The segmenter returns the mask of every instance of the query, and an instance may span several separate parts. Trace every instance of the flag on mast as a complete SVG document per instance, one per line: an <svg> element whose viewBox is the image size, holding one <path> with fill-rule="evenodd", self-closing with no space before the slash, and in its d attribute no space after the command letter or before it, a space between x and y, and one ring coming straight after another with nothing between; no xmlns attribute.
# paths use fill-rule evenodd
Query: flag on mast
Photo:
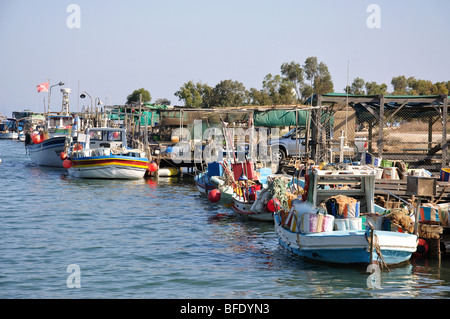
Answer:
<svg viewBox="0 0 450 319"><path fill-rule="evenodd" d="M47 82L37 85L37 89L38 93L41 92L48 92L49 88L49 82Z"/></svg>

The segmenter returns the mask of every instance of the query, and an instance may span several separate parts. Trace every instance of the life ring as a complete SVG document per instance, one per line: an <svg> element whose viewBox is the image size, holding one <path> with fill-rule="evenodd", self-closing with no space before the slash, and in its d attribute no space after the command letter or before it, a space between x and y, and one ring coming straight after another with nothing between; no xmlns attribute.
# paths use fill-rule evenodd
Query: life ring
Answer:
<svg viewBox="0 0 450 319"><path fill-rule="evenodd" d="M83 149L83 146L79 143L75 143L77 144L74 144L73 148L75 151L79 151Z"/></svg>

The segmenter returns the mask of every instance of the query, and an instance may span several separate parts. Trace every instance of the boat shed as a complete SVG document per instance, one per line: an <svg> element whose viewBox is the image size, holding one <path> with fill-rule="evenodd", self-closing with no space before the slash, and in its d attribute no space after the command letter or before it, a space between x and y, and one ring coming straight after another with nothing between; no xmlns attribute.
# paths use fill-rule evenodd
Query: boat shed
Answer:
<svg viewBox="0 0 450 319"><path fill-rule="evenodd" d="M431 168L438 166L442 168L449 166L449 133L450 127L449 122L448 95L440 95L414 96L375 95L371 96L361 95L348 95L344 93L331 93L314 96L314 103L316 108L314 117L324 112L335 112L339 110L353 110L355 114L355 124L356 136L366 138L368 143L368 151L381 158L391 160L399 159L409 163ZM313 150L313 157L316 161L320 161L323 154L320 150L327 149L326 126L318 129L313 135L318 142Z"/></svg>

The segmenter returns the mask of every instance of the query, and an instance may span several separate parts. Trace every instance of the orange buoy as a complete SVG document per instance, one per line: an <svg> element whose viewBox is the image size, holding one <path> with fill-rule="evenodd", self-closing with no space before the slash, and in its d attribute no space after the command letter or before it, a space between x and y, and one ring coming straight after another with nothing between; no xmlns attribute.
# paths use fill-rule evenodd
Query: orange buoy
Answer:
<svg viewBox="0 0 450 319"><path fill-rule="evenodd" d="M428 252L429 248L428 242L424 239L420 238L418 241L416 252L413 253L413 255L419 257L423 257Z"/></svg>
<svg viewBox="0 0 450 319"><path fill-rule="evenodd" d="M63 152L61 152L60 155L61 160L63 160L67 159L68 156L67 153Z"/></svg>
<svg viewBox="0 0 450 319"><path fill-rule="evenodd" d="M33 133L31 136L31 138L34 144L38 144L42 142L43 140L40 134Z"/></svg>
<svg viewBox="0 0 450 319"><path fill-rule="evenodd" d="M158 165L154 162L153 161L149 163L148 167L150 172L154 172L157 171L158 167Z"/></svg>
<svg viewBox="0 0 450 319"><path fill-rule="evenodd" d="M221 197L221 193L218 189L214 189L210 191L208 195L208 199L212 202L215 203L219 201Z"/></svg>
<svg viewBox="0 0 450 319"><path fill-rule="evenodd" d="M72 166L72 161L68 159L65 159L63 162L63 167L67 169L71 168Z"/></svg>
<svg viewBox="0 0 450 319"><path fill-rule="evenodd" d="M74 144L73 148L75 151L79 151L82 150L83 146L79 143L75 143L77 144Z"/></svg>

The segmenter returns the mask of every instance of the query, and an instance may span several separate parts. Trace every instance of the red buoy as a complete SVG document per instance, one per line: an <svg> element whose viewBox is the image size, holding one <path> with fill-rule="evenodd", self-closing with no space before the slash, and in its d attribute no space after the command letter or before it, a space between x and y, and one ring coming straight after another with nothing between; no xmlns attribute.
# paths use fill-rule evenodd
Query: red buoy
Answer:
<svg viewBox="0 0 450 319"><path fill-rule="evenodd" d="M42 138L40 134L33 133L31 136L31 138L34 144L38 144L42 142Z"/></svg>
<svg viewBox="0 0 450 319"><path fill-rule="evenodd" d="M280 204L279 200L273 198L267 202L267 208L270 212L274 213L273 212L277 211L279 206L281 206L281 202Z"/></svg>
<svg viewBox="0 0 450 319"><path fill-rule="evenodd" d="M63 162L63 167L67 169L71 168L72 166L72 161L68 159L65 159Z"/></svg>
<svg viewBox="0 0 450 319"><path fill-rule="evenodd" d="M214 203L219 201L221 197L221 193L218 189L214 189L209 192L208 197L209 200Z"/></svg>
<svg viewBox="0 0 450 319"><path fill-rule="evenodd" d="M63 160L67 159L68 156L67 153L63 152L61 152L60 155L61 160Z"/></svg>
<svg viewBox="0 0 450 319"><path fill-rule="evenodd" d="M416 252L413 253L414 256L421 257L425 256L429 249L429 247L428 242L424 239L420 238L418 241Z"/></svg>
<svg viewBox="0 0 450 319"><path fill-rule="evenodd" d="M154 162L153 161L149 163L148 167L150 172L154 172L157 171L158 167L158 165Z"/></svg>

